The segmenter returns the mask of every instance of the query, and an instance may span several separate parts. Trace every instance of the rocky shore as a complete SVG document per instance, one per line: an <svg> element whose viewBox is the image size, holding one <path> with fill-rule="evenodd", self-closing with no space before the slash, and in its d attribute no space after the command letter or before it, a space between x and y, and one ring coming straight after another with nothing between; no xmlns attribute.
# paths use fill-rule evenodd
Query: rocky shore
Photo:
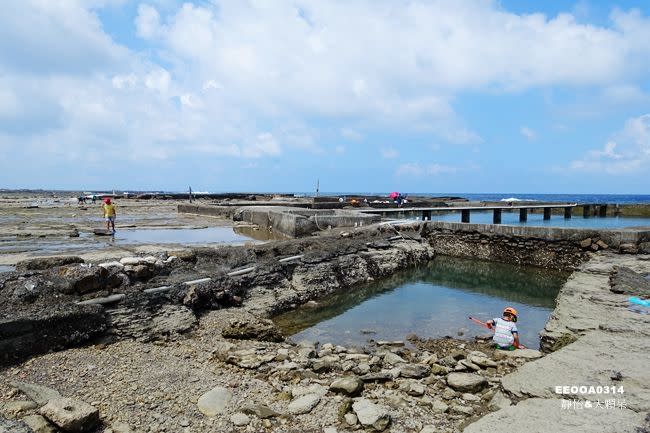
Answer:
<svg viewBox="0 0 650 433"><path fill-rule="evenodd" d="M122 251L110 249L101 256L24 258L13 271L0 273L0 364L0 432L210 432L215 431L324 432L381 431L404 432L491 432L506 419L512 432L581 431L641 432L649 427L645 417L650 408L648 364L648 316L626 310L629 295L650 296L646 283L650 270L646 238L637 237L636 249L610 235L554 234L547 239L520 230L480 231L477 227L413 223L399 226L382 225L346 230L332 230L309 238L258 245ZM451 339L423 340L414 335L404 336L404 341L371 341L363 347L344 347L322 342L291 342L267 318L340 290L353 290L356 285L388 277L399 270L421 265L442 253L531 264L574 271L560 292L555 310L541 335L544 354L535 350L494 351L486 340L466 341ZM585 402L596 403L601 394L558 394L555 387L567 385L620 386L625 390L624 407L609 411L585 410ZM575 402L573 411L562 406L566 400Z"/></svg>

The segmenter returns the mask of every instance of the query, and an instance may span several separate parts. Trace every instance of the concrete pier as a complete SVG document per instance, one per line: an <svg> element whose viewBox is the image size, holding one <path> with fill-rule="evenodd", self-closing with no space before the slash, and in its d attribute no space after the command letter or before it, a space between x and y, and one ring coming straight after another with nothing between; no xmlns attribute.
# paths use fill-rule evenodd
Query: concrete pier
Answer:
<svg viewBox="0 0 650 433"><path fill-rule="evenodd" d="M549 207L543 209L544 213L543 219L546 220L550 220L551 218L551 210L553 210Z"/></svg>
<svg viewBox="0 0 650 433"><path fill-rule="evenodd" d="M461 211L461 222L466 223L470 223L470 210L468 209L464 209L462 210Z"/></svg>
<svg viewBox="0 0 650 433"><path fill-rule="evenodd" d="M526 208L520 208L519 211L519 221L521 222L525 222L527 221L528 209Z"/></svg>
<svg viewBox="0 0 650 433"><path fill-rule="evenodd" d="M572 207L565 207L564 210L564 218L567 219L571 219L572 215Z"/></svg>
<svg viewBox="0 0 650 433"><path fill-rule="evenodd" d="M493 223L496 224L501 224L502 220L502 209L494 209L493 214Z"/></svg>

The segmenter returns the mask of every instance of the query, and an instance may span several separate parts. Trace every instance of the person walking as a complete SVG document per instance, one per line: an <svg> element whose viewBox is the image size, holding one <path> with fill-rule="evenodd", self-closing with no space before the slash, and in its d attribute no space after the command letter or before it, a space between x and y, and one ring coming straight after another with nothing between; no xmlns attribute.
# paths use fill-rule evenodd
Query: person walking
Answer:
<svg viewBox="0 0 650 433"><path fill-rule="evenodd" d="M116 206L112 203L110 198L105 198L103 206L102 205L104 217L106 221L106 230L115 233Z"/></svg>

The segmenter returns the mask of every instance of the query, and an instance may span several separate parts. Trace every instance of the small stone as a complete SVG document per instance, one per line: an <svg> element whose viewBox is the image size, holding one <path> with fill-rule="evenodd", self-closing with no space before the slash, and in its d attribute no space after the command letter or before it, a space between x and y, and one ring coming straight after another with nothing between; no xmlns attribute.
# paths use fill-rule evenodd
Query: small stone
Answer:
<svg viewBox="0 0 650 433"><path fill-rule="evenodd" d="M357 377L353 376L345 376L336 380L331 384L329 388L332 392L346 395L350 396L354 396L360 394L364 387L364 382Z"/></svg>
<svg viewBox="0 0 650 433"><path fill-rule="evenodd" d="M231 422L235 425L238 426L245 426L249 424L250 422L250 416L249 418L246 414L239 412L234 414L230 417Z"/></svg>
<svg viewBox="0 0 650 433"><path fill-rule="evenodd" d="M450 412L462 415L467 415L469 416L474 414L474 409L470 406L465 406L457 404L454 404L450 406Z"/></svg>
<svg viewBox="0 0 650 433"><path fill-rule="evenodd" d="M34 433L56 433L56 429L41 415L30 415L23 418L22 417L22 421L30 427Z"/></svg>
<svg viewBox="0 0 650 433"><path fill-rule="evenodd" d="M327 427L323 429L323 433L336 433L338 432L336 428L334 427Z"/></svg>
<svg viewBox="0 0 650 433"><path fill-rule="evenodd" d="M5 403L0 406L2 408L2 412L16 416L22 412L33 409L38 408L38 406L35 402L31 401L24 400L22 401L9 401Z"/></svg>
<svg viewBox="0 0 650 433"><path fill-rule="evenodd" d="M265 419L279 416L280 414L267 406L262 404L252 404L242 408L242 412L246 414L253 414L262 419Z"/></svg>
<svg viewBox="0 0 650 433"><path fill-rule="evenodd" d="M419 433L438 433L439 430L434 426L432 425L425 425L427 426L423 426Z"/></svg>
<svg viewBox="0 0 650 433"><path fill-rule="evenodd" d="M394 365L402 363L406 363L406 360L405 360L398 355L391 352L388 352L384 357L384 362L390 365Z"/></svg>
<svg viewBox="0 0 650 433"><path fill-rule="evenodd" d="M200 412L207 416L215 416L224 413L228 404L233 396L231 391L223 387L216 387L201 396L198 401L198 407Z"/></svg>
<svg viewBox="0 0 650 433"><path fill-rule="evenodd" d="M373 403L369 399L361 398L353 403L352 407L360 423L365 427L370 427L377 431L384 431L390 423L391 418L386 409Z"/></svg>
<svg viewBox="0 0 650 433"><path fill-rule="evenodd" d="M358 420L356 414L352 413L346 413L344 417L345 422L350 426L353 426L357 424Z"/></svg>
<svg viewBox="0 0 650 433"><path fill-rule="evenodd" d="M466 401L480 401L481 399L481 398L473 394L469 393L465 393L463 394L462 394L461 398Z"/></svg>
<svg viewBox="0 0 650 433"><path fill-rule="evenodd" d="M449 407L448 405L441 400L437 399L433 401L432 406L432 410L436 413L444 413L448 411Z"/></svg>
<svg viewBox="0 0 650 433"><path fill-rule="evenodd" d="M11 385L21 391L40 406L45 405L51 399L60 398L61 396L58 391L41 385L33 384L22 382L17 381L15 382L11 382Z"/></svg>
<svg viewBox="0 0 650 433"><path fill-rule="evenodd" d="M499 390L492 398L488 404L488 408L492 411L496 411L511 406L512 402Z"/></svg>
<svg viewBox="0 0 650 433"><path fill-rule="evenodd" d="M427 376L431 373L431 369L428 365L416 364L407 364L399 367L400 375L401 377L410 378L422 378Z"/></svg>
<svg viewBox="0 0 650 433"><path fill-rule="evenodd" d="M448 373L449 369L445 367L435 363L431 365L431 374L434 375L444 375Z"/></svg>
<svg viewBox="0 0 650 433"><path fill-rule="evenodd" d="M316 394L308 394L300 397L296 399L289 404L288 409L289 413L296 415L309 413L313 408L317 406L321 399L320 395Z"/></svg>
<svg viewBox="0 0 650 433"><path fill-rule="evenodd" d="M99 423L99 413L97 409L87 403L69 398L57 398L51 400L44 406L40 409L40 413L60 428L68 432L75 433L82 433L90 430Z"/></svg>
<svg viewBox="0 0 650 433"><path fill-rule="evenodd" d="M411 383L408 388L407 393L410 395L415 396L419 396L417 397L424 395L425 391L425 387L421 384L416 382L417 383Z"/></svg>
<svg viewBox="0 0 650 433"><path fill-rule="evenodd" d="M464 392L476 392L480 391L488 385L486 378L472 373L450 373L447 377L447 382L450 387L457 391Z"/></svg>

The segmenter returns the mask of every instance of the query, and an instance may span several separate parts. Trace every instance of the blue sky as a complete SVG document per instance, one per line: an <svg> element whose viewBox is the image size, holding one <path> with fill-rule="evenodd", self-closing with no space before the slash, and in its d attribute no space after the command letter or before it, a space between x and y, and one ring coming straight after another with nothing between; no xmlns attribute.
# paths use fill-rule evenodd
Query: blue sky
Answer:
<svg viewBox="0 0 650 433"><path fill-rule="evenodd" d="M650 187L650 5L647 1L600 2L485 0L451 2L430 0L282 1L71 0L56 2L9 0L0 17L0 188L22 188L158 190L241 191L312 191L320 179L321 191L408 192L649 193Z"/></svg>

